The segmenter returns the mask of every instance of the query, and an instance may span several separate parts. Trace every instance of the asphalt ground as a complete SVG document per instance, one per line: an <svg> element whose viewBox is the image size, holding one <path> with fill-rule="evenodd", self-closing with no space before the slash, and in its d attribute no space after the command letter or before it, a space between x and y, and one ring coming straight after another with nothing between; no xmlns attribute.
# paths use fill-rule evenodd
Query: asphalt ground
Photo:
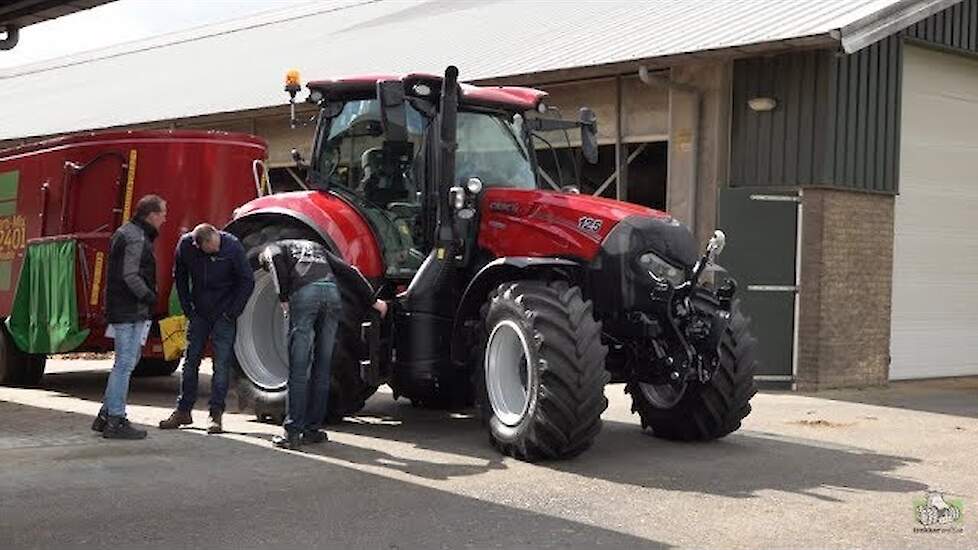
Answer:
<svg viewBox="0 0 978 550"><path fill-rule="evenodd" d="M0 548L466 548L978 548L978 379L968 379L894 384L885 389L832 391L809 395L780 392L758 393L742 430L722 440L700 444L670 443L642 433L620 386L609 386L604 429L591 450L575 460L529 464L500 456L488 444L486 434L472 414L419 410L381 390L361 413L330 429L331 442L299 452L274 449L269 441L281 428L255 421L250 414L236 414L233 393L223 435L206 435L206 374L193 428L164 432L154 427L173 407L179 376L133 379L129 417L150 427L147 441L105 441L88 429L98 409L110 363L103 361L51 361L41 389L0 388ZM914 503L931 489L964 503L963 520L938 532L922 532L914 517Z"/></svg>

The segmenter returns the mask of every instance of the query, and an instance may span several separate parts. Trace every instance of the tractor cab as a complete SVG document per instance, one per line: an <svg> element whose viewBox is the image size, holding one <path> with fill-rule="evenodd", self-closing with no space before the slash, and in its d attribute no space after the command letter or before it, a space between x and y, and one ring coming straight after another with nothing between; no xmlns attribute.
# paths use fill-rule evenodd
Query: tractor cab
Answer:
<svg viewBox="0 0 978 550"><path fill-rule="evenodd" d="M457 109L447 115L455 120L454 168L450 177L441 177L447 156L439 116L445 117L442 101L443 77L425 74L373 75L309 82L309 101L321 106L307 182L311 188L330 191L355 204L376 233L382 251L386 279L400 285L408 284L436 245L435 229L438 224L438 207L448 205L452 188L473 200L483 189L500 188L531 190L559 186L539 179L532 141L533 130L574 128L575 124L543 118L545 92L521 87L482 88L463 84L457 87ZM593 114L583 127L596 156ZM474 240L476 227L470 223L471 235L456 235L456 240Z"/></svg>

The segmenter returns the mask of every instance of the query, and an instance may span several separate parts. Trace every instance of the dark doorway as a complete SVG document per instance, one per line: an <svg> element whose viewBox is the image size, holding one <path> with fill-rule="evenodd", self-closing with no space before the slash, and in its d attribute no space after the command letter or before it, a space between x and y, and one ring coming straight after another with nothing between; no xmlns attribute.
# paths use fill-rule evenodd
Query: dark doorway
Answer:
<svg viewBox="0 0 978 550"><path fill-rule="evenodd" d="M652 143L629 144L625 146L629 160L626 178L626 201L661 210L666 209L667 168L668 142L650 142Z"/></svg>
<svg viewBox="0 0 978 550"><path fill-rule="evenodd" d="M576 185L583 194L595 195L612 199L617 198L616 161L615 144L599 145L598 163L592 164L582 161L579 147L550 147L538 141L534 144L537 150L538 162L542 180L558 188L567 185ZM627 201L658 209L664 209L666 201L667 161L668 142L624 144L623 151L628 161L624 177L625 183L624 188Z"/></svg>

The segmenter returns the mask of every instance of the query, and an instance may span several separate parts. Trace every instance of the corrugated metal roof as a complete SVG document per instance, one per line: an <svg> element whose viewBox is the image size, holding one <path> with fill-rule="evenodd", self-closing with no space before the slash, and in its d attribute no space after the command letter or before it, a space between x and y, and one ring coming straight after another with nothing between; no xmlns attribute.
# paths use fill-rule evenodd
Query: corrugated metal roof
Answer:
<svg viewBox="0 0 978 550"><path fill-rule="evenodd" d="M843 31L900 6L947 4L954 0L667 0L640 2L635 0L556 2L545 0L329 0L319 3L172 34L0 72L0 139L40 135L274 106L286 103L281 80L287 68L299 68L306 79L361 73L441 72L450 63L458 66L463 80L476 80L608 64L818 36L839 40Z"/></svg>

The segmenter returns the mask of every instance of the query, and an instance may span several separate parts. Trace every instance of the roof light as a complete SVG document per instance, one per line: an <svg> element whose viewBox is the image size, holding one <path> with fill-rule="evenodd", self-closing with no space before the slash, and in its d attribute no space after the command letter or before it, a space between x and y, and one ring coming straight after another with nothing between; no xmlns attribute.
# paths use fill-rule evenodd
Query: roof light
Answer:
<svg viewBox="0 0 978 550"><path fill-rule="evenodd" d="M296 69L291 69L286 73L285 82L285 90L293 95L299 91L301 87L300 72Z"/></svg>

